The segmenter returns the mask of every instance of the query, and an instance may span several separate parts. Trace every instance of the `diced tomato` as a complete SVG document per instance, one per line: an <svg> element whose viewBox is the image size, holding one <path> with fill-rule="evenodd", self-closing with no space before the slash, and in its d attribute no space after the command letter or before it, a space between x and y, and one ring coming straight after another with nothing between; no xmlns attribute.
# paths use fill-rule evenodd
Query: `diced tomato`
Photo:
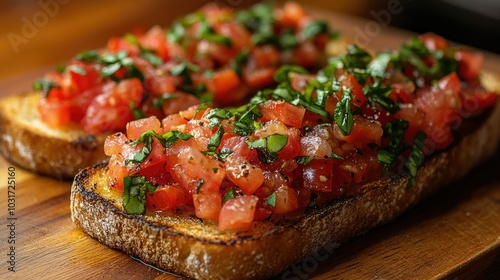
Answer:
<svg viewBox="0 0 500 280"><path fill-rule="evenodd" d="M216 220L218 219L221 211L222 205L222 201L221 194L217 192L208 192L202 191L197 194L193 194L193 201L195 209L195 213L197 217L205 219L209 219Z"/></svg>
<svg viewBox="0 0 500 280"><path fill-rule="evenodd" d="M41 120L48 125L52 127L59 127L67 125L71 122L71 118L70 105L68 101L60 101L50 102L43 97L38 105L38 111L40 115Z"/></svg>
<svg viewBox="0 0 500 280"><path fill-rule="evenodd" d="M128 138L131 139L139 139L142 133L151 130L159 134L161 134L163 130L162 130L160 121L154 116L151 117L137 120L136 120L129 122L126 126L126 133Z"/></svg>
<svg viewBox="0 0 500 280"><path fill-rule="evenodd" d="M267 67L265 68L254 69L246 68L243 69L243 80L251 87L256 89L260 89L270 85L274 84L274 75L276 71L276 67Z"/></svg>
<svg viewBox="0 0 500 280"><path fill-rule="evenodd" d="M226 202L222 207L221 211L220 211L218 227L220 230L235 229L248 228L252 222L254 218L256 206L259 199L257 197L244 195L244 196L237 197Z"/></svg>
<svg viewBox="0 0 500 280"><path fill-rule="evenodd" d="M245 158L235 154L231 154L233 155L229 155L225 161L226 172L226 176L244 192L245 194L250 195L254 193L262 184L264 180L262 169L249 163Z"/></svg>
<svg viewBox="0 0 500 280"><path fill-rule="evenodd" d="M499 95L491 92L486 91L485 89L476 84L474 85L469 85L463 89L462 93L463 99L463 109L465 114L473 116L478 115L486 109L492 106L498 101Z"/></svg>
<svg viewBox="0 0 500 280"><path fill-rule="evenodd" d="M87 133L96 134L123 130L128 122L132 121L134 117L130 108L130 104L139 104L143 94L141 82L137 79L124 80L120 82L114 87L95 98L90 105L85 116L82 120L82 126Z"/></svg>
<svg viewBox="0 0 500 280"><path fill-rule="evenodd" d="M187 123L187 121L178 114L173 114L166 117L162 120L162 127L165 133L171 130L179 130L178 127L182 125L186 125Z"/></svg>
<svg viewBox="0 0 500 280"><path fill-rule="evenodd" d="M113 37L108 40L107 47L107 49L112 52L127 51L129 55L133 56L137 56L140 52L138 46L131 43L124 38L118 37Z"/></svg>
<svg viewBox="0 0 500 280"><path fill-rule="evenodd" d="M169 58L169 54L167 46L167 42L165 32L163 29L158 26L154 26L154 27L150 29L147 33L139 38L140 43L143 48L153 50L155 53L157 55L165 61Z"/></svg>
<svg viewBox="0 0 500 280"><path fill-rule="evenodd" d="M366 145L372 143L379 145L383 132L381 125L378 121L370 121L359 116L355 115L353 118L354 120L354 124L352 130L349 135L346 136L341 133L337 125L334 125L334 129L337 139L350 143L362 145Z"/></svg>
<svg viewBox="0 0 500 280"><path fill-rule="evenodd" d="M127 143L128 139L125 134L124 134L120 132L111 135L106 138L104 145L104 152L107 156L111 156L116 154L120 154L123 150L123 146Z"/></svg>
<svg viewBox="0 0 500 280"><path fill-rule="evenodd" d="M278 10L277 18L283 25L297 28L299 25L301 21L305 16L305 12L303 8L298 4L290 1L285 3L282 9L283 10Z"/></svg>
<svg viewBox="0 0 500 280"><path fill-rule="evenodd" d="M148 192L146 195L146 208L153 211L170 210L175 209L185 204L186 200L184 191L179 188L175 186L169 185L161 185L156 191L152 192Z"/></svg>
<svg viewBox="0 0 500 280"><path fill-rule="evenodd" d="M231 40L232 47L239 51L243 48L249 45L250 41L250 33L241 25L236 22L223 22L214 25L214 30L219 34L223 35Z"/></svg>
<svg viewBox="0 0 500 280"><path fill-rule="evenodd" d="M226 68L214 72L213 77L207 81L207 84L209 91L214 93L214 98L216 102L229 102L224 99L228 99L232 100L230 95L231 91L235 89L240 83L240 79L234 70L230 68Z"/></svg>
<svg viewBox="0 0 500 280"><path fill-rule="evenodd" d="M190 194L196 193L197 189L209 191L218 191L225 175L224 166L218 161L202 153L197 147L195 139L191 139L186 141L182 140L177 141L177 143L166 150L167 162L168 168L174 180L179 183L180 186Z"/></svg>
<svg viewBox="0 0 500 280"><path fill-rule="evenodd" d="M256 68L264 68L272 66L277 66L280 62L280 53L277 48L271 45L264 45L255 47L252 51L252 62L248 64L253 64L252 66Z"/></svg>
<svg viewBox="0 0 500 280"><path fill-rule="evenodd" d="M414 93L415 89L415 86L413 82L408 82L404 83L395 83L391 84L392 91L389 97L395 101L405 103L411 103L414 101L415 97Z"/></svg>
<svg viewBox="0 0 500 280"><path fill-rule="evenodd" d="M124 186L124 178L128 175L128 171L125 165L124 166L124 161L125 159L120 155L116 154L111 156L108 166L108 184L111 188L119 190L123 190Z"/></svg>
<svg viewBox="0 0 500 280"><path fill-rule="evenodd" d="M260 104L259 108L262 114L261 121L277 120L289 126L300 128L301 127L302 121L306 110L304 108L297 106L291 104L283 101L267 101L267 102Z"/></svg>
<svg viewBox="0 0 500 280"><path fill-rule="evenodd" d="M250 150L246 142L248 138L241 136L230 136L229 134L225 134L222 139L217 151L218 153L222 149L227 149L240 156L248 160L255 154L255 150Z"/></svg>
<svg viewBox="0 0 500 280"><path fill-rule="evenodd" d="M298 207L298 197L296 191L292 188L290 188L286 186L280 186L276 191L276 204L274 209L273 210L274 213L278 214L282 214L290 212L296 210Z"/></svg>
<svg viewBox="0 0 500 280"><path fill-rule="evenodd" d="M420 38L424 43L427 48L431 50L443 50L448 48L448 41L444 38L436 34L432 33L429 33L431 32L420 35Z"/></svg>
<svg viewBox="0 0 500 280"><path fill-rule="evenodd" d="M355 77L351 74L346 74L339 77L339 80L344 87L351 89L352 93L351 93L353 98L352 102L355 106L360 108L364 106L366 103L366 98L363 92L362 86L359 84Z"/></svg>
<svg viewBox="0 0 500 280"><path fill-rule="evenodd" d="M362 155L356 152L346 156L344 160L340 162L339 168L352 174L352 182L354 183L367 182L378 179L382 174L383 169L382 165L378 161L377 152L373 150L364 150Z"/></svg>
<svg viewBox="0 0 500 280"><path fill-rule="evenodd" d="M455 59L459 61L458 74L463 78L468 81L472 81L477 79L478 77L484 61L484 57L483 54L477 51L462 49L455 52Z"/></svg>
<svg viewBox="0 0 500 280"><path fill-rule="evenodd" d="M315 159L305 166L304 166L302 170L303 184L304 188L308 189L312 191L328 192L332 192L332 186L333 168L334 164L332 159Z"/></svg>
<svg viewBox="0 0 500 280"><path fill-rule="evenodd" d="M300 152L300 132L299 130L294 128L290 128L287 132L288 138L287 144L278 152L278 158L284 160L291 160L295 158Z"/></svg>
<svg viewBox="0 0 500 280"><path fill-rule="evenodd" d="M328 141L320 137L316 136L305 136L300 139L300 151L299 156L314 156L317 158L323 158L330 157L332 153L332 149Z"/></svg>

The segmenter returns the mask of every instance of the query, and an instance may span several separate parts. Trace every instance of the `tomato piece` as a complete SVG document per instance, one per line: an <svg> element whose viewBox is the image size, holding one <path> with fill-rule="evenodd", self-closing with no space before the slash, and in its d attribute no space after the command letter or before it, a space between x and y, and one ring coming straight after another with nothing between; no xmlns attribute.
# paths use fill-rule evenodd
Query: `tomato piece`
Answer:
<svg viewBox="0 0 500 280"><path fill-rule="evenodd" d="M118 132L107 137L104 144L104 152L107 156L111 156L116 154L120 154L123 150L123 146L128 142L128 138L123 133L119 132Z"/></svg>
<svg viewBox="0 0 500 280"><path fill-rule="evenodd" d="M142 98L143 91L141 82L137 79L124 80L120 82L114 87L96 97L91 103L84 117L81 122L84 131L91 134L98 134L123 130L127 123L135 119L130 108L130 103L139 104Z"/></svg>
<svg viewBox="0 0 500 280"><path fill-rule="evenodd" d="M334 126L334 131L336 136L338 140L344 141L348 143L360 145L360 146L365 145L372 143L379 145L383 132L381 125L378 121L371 121L357 115L353 117L354 123L352 130L350 134L346 136L341 133L340 130L336 124Z"/></svg>
<svg viewBox="0 0 500 280"><path fill-rule="evenodd" d="M281 10L278 10L277 14L277 18L280 22L282 24L286 26L289 26L297 28L302 19L304 18L306 13L305 12L303 8L298 3L292 2L286 2Z"/></svg>
<svg viewBox="0 0 500 280"><path fill-rule="evenodd" d="M470 50L462 49L455 52L455 58L459 63L458 70L458 74L464 79L468 81L472 81L477 79L481 70L484 61L484 57L482 53L476 51Z"/></svg>
<svg viewBox="0 0 500 280"><path fill-rule="evenodd" d="M236 22L231 22L223 22L214 25L214 29L217 33L222 35L230 39L232 43L232 47L239 51L250 44L250 32L241 25Z"/></svg>
<svg viewBox="0 0 500 280"><path fill-rule="evenodd" d="M128 176L129 174L127 168L124 164L124 159L121 155L117 154L111 156L108 166L108 184L112 189L123 190L124 186L124 177Z"/></svg>
<svg viewBox="0 0 500 280"><path fill-rule="evenodd" d="M187 123L187 121L178 114L173 114L164 118L162 121L163 132L165 133L171 130L179 130L178 127L182 125L186 125Z"/></svg>
<svg viewBox="0 0 500 280"><path fill-rule="evenodd" d="M303 184L304 188L312 191L327 192L332 192L332 177L334 176L332 173L334 164L332 159L314 159L310 163L303 167L302 171L303 179Z"/></svg>
<svg viewBox="0 0 500 280"><path fill-rule="evenodd" d="M366 103L366 98L363 92L362 86L359 84L355 77L351 74L344 74L339 77L339 80L342 85L343 86L352 90L352 95L353 99L352 104L360 108L363 107Z"/></svg>
<svg viewBox="0 0 500 280"><path fill-rule="evenodd" d="M168 52L166 36L164 30L158 26L154 26L144 35L139 37L139 41L142 47L146 49L154 50L157 55L165 62L169 57L169 52Z"/></svg>
<svg viewBox="0 0 500 280"><path fill-rule="evenodd" d="M72 61L67 67L68 74L71 79L75 85L78 89L78 92L82 92L98 85L102 81L102 77L95 67L95 66L89 63L85 63L80 61Z"/></svg>
<svg viewBox="0 0 500 280"><path fill-rule="evenodd" d="M448 48L448 41L444 38L441 36L437 35L437 34L428 32L424 34L420 35L420 38L428 49L433 50L443 50Z"/></svg>
<svg viewBox="0 0 500 280"><path fill-rule="evenodd" d="M298 209L299 204L298 203L298 196L295 190L292 188L285 186L280 186L276 191L276 203L275 208L272 209L273 212L277 214L284 214L295 210Z"/></svg>
<svg viewBox="0 0 500 280"><path fill-rule="evenodd" d="M294 128L290 128L287 132L288 138L287 144L278 152L278 159L285 160L293 160L300 152L300 132L298 129Z"/></svg>
<svg viewBox="0 0 500 280"><path fill-rule="evenodd" d="M224 99L231 98L229 94L233 90L241 83L239 77L233 69L229 68L225 68L214 72L213 77L207 81L207 86L210 91L214 93L214 98L216 102L229 102Z"/></svg>
<svg viewBox="0 0 500 280"><path fill-rule="evenodd" d="M270 85L274 84L274 75L276 71L276 67L267 67L265 68L256 69L244 68L243 71L243 81L251 87L256 89L260 89Z"/></svg>
<svg viewBox="0 0 500 280"><path fill-rule="evenodd" d="M49 126L54 127L59 127L67 125L71 122L71 117L70 106L69 102L65 100L61 101L55 101L51 102L44 98L42 98L37 106L40 116L41 120Z"/></svg>
<svg viewBox="0 0 500 280"><path fill-rule="evenodd" d="M395 101L405 103L413 103L415 96L414 92L415 90L415 86L413 82L408 82L404 83L402 82L398 82L400 83L395 83L391 84L392 91L389 97Z"/></svg>
<svg viewBox="0 0 500 280"><path fill-rule="evenodd" d="M482 112L486 109L493 106L498 101L499 95L495 93L489 92L477 84L472 84L474 85L469 85L463 89L462 93L463 99L463 107L464 113L472 116L476 116Z"/></svg>
<svg viewBox="0 0 500 280"><path fill-rule="evenodd" d="M179 92L170 93L168 98L163 100L162 107L163 113L168 116L169 115L176 114L184 110L187 110L194 106L195 111L200 102L199 99L190 94Z"/></svg>
<svg viewBox="0 0 500 280"><path fill-rule="evenodd" d="M255 212L257 203L259 199L255 196L249 196L245 195L243 196L237 197L226 202L222 207L219 217L219 221L218 226L219 230L235 229L239 229L248 228L251 224L254 219Z"/></svg>
<svg viewBox="0 0 500 280"><path fill-rule="evenodd" d="M300 139L300 151L299 156L314 156L317 158L323 158L330 157L332 153L332 149L328 141L320 137L316 136L305 136Z"/></svg>
<svg viewBox="0 0 500 280"><path fill-rule="evenodd" d="M120 37L113 37L108 40L107 47L107 49L112 52L127 51L130 57L131 56L135 56L139 55L140 52L138 46L131 43L124 38Z"/></svg>
<svg viewBox="0 0 500 280"><path fill-rule="evenodd" d="M175 209L185 204L186 204L186 200L184 191L177 187L170 185L163 185L158 187L156 191L146 193L146 209L154 211L170 210Z"/></svg>
<svg viewBox="0 0 500 280"><path fill-rule="evenodd" d="M193 200L195 211L196 216L199 218L217 220L220 214L222 206L222 201L221 194L217 192L201 192L197 194L193 194Z"/></svg>
<svg viewBox="0 0 500 280"><path fill-rule="evenodd" d="M304 108L297 106L291 104L283 101L272 101L272 100L258 105L262 115L260 120L264 122L273 120L277 120L289 126L300 128L306 111Z"/></svg>
<svg viewBox="0 0 500 280"><path fill-rule="evenodd" d="M277 48L271 45L264 45L262 46L258 46L253 49L251 55L251 62L248 62L255 68L264 68L272 66L276 66L280 64L281 57L280 53Z"/></svg>
<svg viewBox="0 0 500 280"><path fill-rule="evenodd" d="M262 184L264 180L264 176L262 171L259 167L255 166L250 163L243 157L236 154L230 154L225 161L226 172L226 176L244 192L245 194L250 195L254 193Z"/></svg>
<svg viewBox="0 0 500 280"><path fill-rule="evenodd" d="M220 152L221 149L227 149L240 156L248 160L255 154L255 150L250 150L246 142L248 138L241 136L230 136L229 134L225 134L222 139L221 142L220 146L218 148L217 152Z"/></svg>
<svg viewBox="0 0 500 280"><path fill-rule="evenodd" d="M161 134L163 130L161 128L161 124L159 120L154 116L150 116L152 117L132 121L126 124L126 133L128 138L131 139L139 139L142 133L147 131L152 130L159 134Z"/></svg>
<svg viewBox="0 0 500 280"><path fill-rule="evenodd" d="M182 140L178 140L177 143L166 150L167 162L167 166L174 180L185 190L190 194L196 193L198 189L204 191L218 191L225 176L224 166L218 161L202 153L199 149L195 140L191 139L186 141Z"/></svg>

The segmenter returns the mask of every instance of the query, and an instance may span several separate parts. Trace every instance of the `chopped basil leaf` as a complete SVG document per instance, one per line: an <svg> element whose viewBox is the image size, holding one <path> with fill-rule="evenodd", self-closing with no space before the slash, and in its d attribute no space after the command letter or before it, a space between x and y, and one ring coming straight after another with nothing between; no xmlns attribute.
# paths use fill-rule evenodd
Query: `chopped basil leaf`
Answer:
<svg viewBox="0 0 500 280"><path fill-rule="evenodd" d="M232 188L228 191L227 191L223 198L223 203L225 203L230 200L235 198L236 196L234 188Z"/></svg>
<svg viewBox="0 0 500 280"><path fill-rule="evenodd" d="M223 126L218 126L218 128L216 132L214 133L210 139L208 144L207 145L209 151L215 151L219 146L221 142L222 138L222 137L224 134L224 129L221 127Z"/></svg>
<svg viewBox="0 0 500 280"><path fill-rule="evenodd" d="M127 70L125 78L130 78L134 77L139 79L142 81L144 80L144 76L140 71L133 63L132 59L128 55L128 51L121 51L116 53L105 53L99 57L99 63L105 66L101 70L101 76L104 78L111 78L115 80L119 79L113 75L120 69L123 68Z"/></svg>
<svg viewBox="0 0 500 280"><path fill-rule="evenodd" d="M262 114L259 109L257 104L248 104L248 105L240 107L239 110L234 112L235 120L233 130L234 133L241 136L247 136L251 134L255 130L255 126L254 124L257 119L262 116ZM242 110L242 112L238 111Z"/></svg>
<svg viewBox="0 0 500 280"><path fill-rule="evenodd" d="M80 75L82 75L82 76L87 74L86 70L83 68L79 66L75 65L71 65L67 67L66 68L67 71L71 71Z"/></svg>
<svg viewBox="0 0 500 280"><path fill-rule="evenodd" d="M364 93L372 107L375 107L375 103L379 105L385 110L392 114L394 114L400 110L399 104L390 98L389 97L392 91L392 87L378 86L375 84L371 86L368 86L363 89Z"/></svg>
<svg viewBox="0 0 500 280"><path fill-rule="evenodd" d="M232 117L232 113L229 111L225 109L222 109L217 108L210 110L206 116L204 116L208 119L216 118L223 119L230 119L228 118Z"/></svg>
<svg viewBox="0 0 500 280"><path fill-rule="evenodd" d="M352 44L348 46L347 50L347 54L342 57L341 61L346 69L350 69L355 68L366 69L367 65L371 60L371 56L365 51L354 44Z"/></svg>
<svg viewBox="0 0 500 280"><path fill-rule="evenodd" d="M162 135L157 134L154 130L149 130L142 133L138 139L130 143L131 146L134 147L140 144L144 144L143 148L138 152L134 154L132 158L125 160L125 165L128 165L130 163L140 163L144 161L148 157L152 150L152 143L154 139L159 140L162 145L166 148L168 148L176 143L180 139L185 141L193 137L192 135L173 130L166 133Z"/></svg>
<svg viewBox="0 0 500 280"><path fill-rule="evenodd" d="M285 147L288 142L288 135L278 134L273 134L266 137L258 139L254 141L245 141L250 149L256 149L258 154L259 160L265 163L270 163L277 159L278 155L277 152L281 151Z"/></svg>
<svg viewBox="0 0 500 280"><path fill-rule="evenodd" d="M381 79L382 78L384 78L387 67L390 61L391 61L392 55L391 53L381 53L376 56L376 58L371 61L368 65L368 69L370 73L373 77Z"/></svg>
<svg viewBox="0 0 500 280"><path fill-rule="evenodd" d="M203 187L204 181L203 179L199 179L197 183L196 192L196 194L200 194L198 193L200 192L202 185Z"/></svg>
<svg viewBox="0 0 500 280"><path fill-rule="evenodd" d="M91 62L96 61L99 57L99 52L95 50L91 50L89 51L83 52L76 55L76 59L83 62Z"/></svg>
<svg viewBox="0 0 500 280"><path fill-rule="evenodd" d="M234 152L228 148L222 148L219 150L218 159L221 161L225 161L228 156Z"/></svg>
<svg viewBox="0 0 500 280"><path fill-rule="evenodd" d="M343 160L344 158L344 157L334 152L332 152L331 157L331 158L335 159L339 159Z"/></svg>
<svg viewBox="0 0 500 280"><path fill-rule="evenodd" d="M151 183L147 182L144 176L129 176L124 178L124 193L123 200L122 204L126 213L130 214L134 214L141 215L145 214L146 210L145 203L146 205L146 193L156 191L156 187L154 187Z"/></svg>
<svg viewBox="0 0 500 280"><path fill-rule="evenodd" d="M135 119L141 119L146 117L146 114L141 110L137 107L136 107L134 102L132 100L130 104L129 103L129 108L130 108L133 114Z"/></svg>
<svg viewBox="0 0 500 280"><path fill-rule="evenodd" d="M245 49L238 53L235 58L230 61L230 65L233 70L240 76L242 75L242 69L243 65L247 62L249 57L249 53L248 50Z"/></svg>
<svg viewBox="0 0 500 280"><path fill-rule="evenodd" d="M296 65L284 65L279 68L274 75L274 80L277 82L284 82L289 81L289 73L308 74L310 73L307 70L300 66Z"/></svg>
<svg viewBox="0 0 500 280"><path fill-rule="evenodd" d="M334 112L334 118L335 122L338 126L342 134L346 136L350 134L352 130L354 123L353 116L351 108L352 95L351 94L351 89L347 88L344 92L342 99L338 102Z"/></svg>
<svg viewBox="0 0 500 280"><path fill-rule="evenodd" d="M265 203L267 205L271 206L272 208L276 208L277 193L275 192L274 192L266 198Z"/></svg>
<svg viewBox="0 0 500 280"><path fill-rule="evenodd" d="M389 143L387 148L382 148L378 149L378 161L384 165L384 169L387 170L394 164L397 158L402 152L404 149L403 141L405 134L406 129L407 131L409 124L407 120L393 120L385 125L384 130L384 137L389 137Z"/></svg>
<svg viewBox="0 0 500 280"><path fill-rule="evenodd" d="M35 82L34 82L32 87L34 91L41 92L43 97L46 98L47 98L50 92L53 88L59 88L59 86L56 82L48 80L39 80Z"/></svg>
<svg viewBox="0 0 500 280"><path fill-rule="evenodd" d="M293 34L293 30L288 31L290 32L285 32L278 38L279 42L279 46L283 49L291 49L296 47L300 44L299 43L294 33Z"/></svg>
<svg viewBox="0 0 500 280"><path fill-rule="evenodd" d="M424 154L423 150L427 136L423 131L419 131L415 137L409 157L406 166L410 172L410 177L408 187L415 185L417 172L419 167L423 164L424 160Z"/></svg>
<svg viewBox="0 0 500 280"><path fill-rule="evenodd" d="M134 45L139 46L140 44L139 40L137 38L134 34L130 33L126 33L124 37L125 40L130 43Z"/></svg>
<svg viewBox="0 0 500 280"><path fill-rule="evenodd" d="M154 54L151 52L141 51L141 56L145 59L151 64L156 67L157 67L163 64L163 60L158 56Z"/></svg>
<svg viewBox="0 0 500 280"><path fill-rule="evenodd" d="M176 95L168 93L165 93L158 97L153 100L153 106L158 109L161 109L165 100L173 100L177 98Z"/></svg>
<svg viewBox="0 0 500 280"><path fill-rule="evenodd" d="M228 37L218 34L217 34L206 33L201 36L201 39L204 39L214 43L223 45L227 47L231 47L233 45L232 40Z"/></svg>
<svg viewBox="0 0 500 280"><path fill-rule="evenodd" d="M315 37L320 34L327 33L328 31L328 25L326 22L322 21L313 21L306 26L302 32L304 39L311 39Z"/></svg>
<svg viewBox="0 0 500 280"><path fill-rule="evenodd" d="M298 156L300 157L296 157L296 160L297 164L302 165L306 165L310 163L315 157L316 156Z"/></svg>

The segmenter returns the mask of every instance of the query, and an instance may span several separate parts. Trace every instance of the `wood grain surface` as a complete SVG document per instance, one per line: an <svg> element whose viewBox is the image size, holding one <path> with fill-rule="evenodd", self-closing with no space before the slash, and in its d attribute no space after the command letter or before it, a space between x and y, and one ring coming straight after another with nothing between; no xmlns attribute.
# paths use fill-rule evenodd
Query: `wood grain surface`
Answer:
<svg viewBox="0 0 500 280"><path fill-rule="evenodd" d="M493 279L500 274L500 176L500 153L470 174L463 180L452 185L448 189L425 201L390 224L373 230L351 241L332 251L325 252L295 265L275 279L468 279L472 278ZM27 172L0 157L0 279L176 279L178 278L145 265L88 237L75 227L70 218L69 203L70 181L61 181ZM309 9L318 17L327 19L348 36L355 37L357 28L365 28L369 21L318 10ZM28 90L33 80L48 69L44 68L33 72L28 72L0 81L0 96ZM380 32L375 36L370 37L366 46L375 49L397 46L412 34L389 28L380 28ZM8 194L8 171L15 169L15 206L10 216ZM500 57L487 53L486 68L500 74ZM15 272L8 271L10 254L12 245L15 253ZM9 236L13 236L16 244L8 244ZM9 226L10 222L15 222L12 232Z"/></svg>

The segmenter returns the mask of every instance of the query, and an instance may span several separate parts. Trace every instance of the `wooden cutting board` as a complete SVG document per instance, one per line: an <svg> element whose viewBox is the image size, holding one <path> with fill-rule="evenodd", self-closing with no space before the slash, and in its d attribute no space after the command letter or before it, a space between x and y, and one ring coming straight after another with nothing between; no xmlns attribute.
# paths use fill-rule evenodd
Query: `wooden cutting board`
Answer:
<svg viewBox="0 0 500 280"><path fill-rule="evenodd" d="M475 277L490 278L500 275L500 158L499 153L462 180L408 212L390 224L371 231L330 252L297 264L275 279L427 279L431 278L462 279ZM143 264L117 251L110 249L85 235L72 223L69 208L70 181L62 181L30 173L0 157L0 264L0 279L173 279L177 278ZM385 47L395 47L410 36L407 32L381 27L379 32L365 40L365 46L376 50ZM312 10L315 15L329 20L333 26L342 30L348 36L355 38L357 30L364 30L369 22L335 14ZM0 96L28 90L33 79L40 76L45 69L0 82ZM500 57L487 53L486 68L500 73ZM15 272L8 271L10 259L15 260ZM15 171L13 175L9 182L9 171ZM14 181L15 189L9 187Z"/></svg>

